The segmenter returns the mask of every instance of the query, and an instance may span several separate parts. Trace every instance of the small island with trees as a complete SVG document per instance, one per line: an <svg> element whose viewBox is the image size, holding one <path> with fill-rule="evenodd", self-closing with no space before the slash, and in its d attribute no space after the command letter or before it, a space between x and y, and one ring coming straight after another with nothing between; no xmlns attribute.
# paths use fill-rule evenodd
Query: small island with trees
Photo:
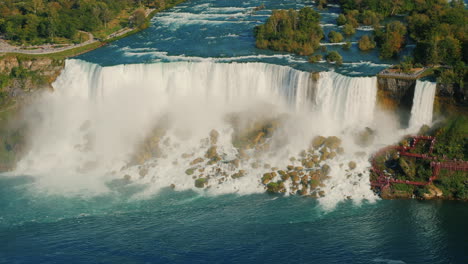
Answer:
<svg viewBox="0 0 468 264"><path fill-rule="evenodd" d="M439 83L455 83L461 86L467 81L468 39L467 29L468 19L468 11L461 0L446 1L404 0L363 0L316 0L317 9L326 8L329 3L339 4L343 13L338 16L336 20L337 25L341 27L341 32L331 31L327 36L330 43L339 43L343 41L345 36L354 35L358 26L372 27L374 33L361 36L358 42L358 48L363 52L378 48L381 59L387 59L391 58L400 60L399 69L407 71L412 68L429 67L434 68L434 73ZM256 27L255 32L257 48L291 52L301 55L310 56L309 61L313 63L319 61L314 53L319 50L320 41L324 38L323 31L318 23L321 15L310 7L305 7L298 12L294 10L274 10L271 16L264 25ZM415 45L412 57L403 57L399 54L408 43ZM339 52L335 51L326 55L328 62L337 62L342 60ZM351 43L345 43L343 49L349 49Z"/></svg>

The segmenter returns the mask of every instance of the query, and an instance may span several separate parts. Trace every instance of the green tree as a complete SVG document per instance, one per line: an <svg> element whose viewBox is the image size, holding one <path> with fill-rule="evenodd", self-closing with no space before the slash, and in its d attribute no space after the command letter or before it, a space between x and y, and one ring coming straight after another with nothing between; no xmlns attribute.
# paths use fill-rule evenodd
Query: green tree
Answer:
<svg viewBox="0 0 468 264"><path fill-rule="evenodd" d="M365 51L371 50L371 49L375 48L375 43L370 36L366 35L363 35L358 42L358 46L360 50Z"/></svg>
<svg viewBox="0 0 468 264"><path fill-rule="evenodd" d="M146 20L146 15L144 10L140 8L135 11L134 11L129 20L131 26L136 27L141 27L145 24Z"/></svg>
<svg viewBox="0 0 468 264"><path fill-rule="evenodd" d="M330 31L328 35L329 41L332 43L337 43L342 42L344 38L343 37L341 33L333 31Z"/></svg>
<svg viewBox="0 0 468 264"><path fill-rule="evenodd" d="M345 24L343 27L343 33L348 36L354 35L356 31L354 27L350 24Z"/></svg>
<svg viewBox="0 0 468 264"><path fill-rule="evenodd" d="M337 19L337 25L343 25L347 23L347 20L345 16L343 15L345 14L340 14Z"/></svg>
<svg viewBox="0 0 468 264"><path fill-rule="evenodd" d="M337 66L339 66L343 63L342 56L336 51L332 51L328 53L326 57L326 60L331 63L334 62L335 62Z"/></svg>

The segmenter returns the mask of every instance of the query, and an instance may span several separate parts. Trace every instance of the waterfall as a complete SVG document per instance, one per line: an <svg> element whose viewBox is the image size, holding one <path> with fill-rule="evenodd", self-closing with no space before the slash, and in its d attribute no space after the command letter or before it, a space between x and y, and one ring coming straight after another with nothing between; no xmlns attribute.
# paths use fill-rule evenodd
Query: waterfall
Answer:
<svg viewBox="0 0 468 264"><path fill-rule="evenodd" d="M283 120L270 141L273 151L262 156L251 151L252 157L256 155L259 161L285 168L291 162L300 167L300 161L292 162L290 158L309 146L311 139L317 135L338 136L343 139L343 144L348 151L346 155L327 162L334 172L326 191L331 200L341 200L347 197L372 199L374 195L370 190L367 175L368 157L353 155L357 150L353 142L352 133L372 123L377 90L375 77L350 78L334 72L319 73L319 76L284 66L261 63L243 63L185 62L121 65L105 67L79 60L67 60L65 69L53 85L55 92L46 94L31 106L33 128L29 153L17 165L17 174L40 175L38 183L49 191L52 186L57 191L71 193L85 190L98 193L108 190L107 182L127 175L154 190L173 185L180 189L194 189L193 179L186 172L194 158L204 157L208 147L204 142L212 129L219 131L217 150L224 160L234 160L239 151L234 145L232 135L236 129L230 116L238 116L238 126L255 126L255 120L277 118ZM213 178L210 193L241 193L264 192L264 187L259 180L264 173L263 168L254 168L247 162L240 167L249 173L249 177L232 179L222 184ZM157 139L159 157L137 166L128 163L141 142L162 125L165 130ZM358 162L358 168L350 173L344 165L351 159ZM150 176L138 176L142 165ZM181 159L189 154L193 156L192 160ZM205 165L211 170L214 165Z"/></svg>
<svg viewBox="0 0 468 264"><path fill-rule="evenodd" d="M332 119L336 122L340 122L347 127L358 124L361 126L369 126L373 121L377 90L377 81L376 77L349 77L331 72L322 72L320 76L316 100L315 103L321 115Z"/></svg>
<svg viewBox="0 0 468 264"><path fill-rule="evenodd" d="M409 125L410 128L418 128L424 125L430 125L432 122L433 110L434 100L436 89L436 83L431 82L427 81L419 81L419 79L416 83L415 91L413 99L413 103Z"/></svg>

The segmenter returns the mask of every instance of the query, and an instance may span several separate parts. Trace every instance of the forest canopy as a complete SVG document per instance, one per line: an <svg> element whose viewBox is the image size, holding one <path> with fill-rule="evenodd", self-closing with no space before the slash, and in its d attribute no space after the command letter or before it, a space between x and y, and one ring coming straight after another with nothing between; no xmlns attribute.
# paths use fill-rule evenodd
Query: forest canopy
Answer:
<svg viewBox="0 0 468 264"><path fill-rule="evenodd" d="M256 42L256 46L261 49L270 49L278 51L284 51L296 53L300 55L311 55L319 46L320 41L324 35L322 29L319 24L320 15L310 7L305 7L298 11L292 9L288 10L273 10L272 14L268 19L266 23L255 28Z"/></svg>
<svg viewBox="0 0 468 264"><path fill-rule="evenodd" d="M125 25L137 26L139 25L132 25L133 20L129 19L136 10L141 7L164 8L164 4L169 4L177 0L151 0L147 1L137 0L2 0L0 3L0 34L6 39L19 44L35 44L65 42L81 42L82 35L77 33L80 31L94 32L107 29L109 22L121 15L126 18Z"/></svg>

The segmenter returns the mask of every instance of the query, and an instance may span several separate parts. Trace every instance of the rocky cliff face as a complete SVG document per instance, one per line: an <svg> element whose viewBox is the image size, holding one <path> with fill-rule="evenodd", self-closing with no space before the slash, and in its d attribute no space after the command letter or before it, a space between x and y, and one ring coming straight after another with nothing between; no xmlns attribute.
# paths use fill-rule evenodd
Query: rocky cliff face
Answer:
<svg viewBox="0 0 468 264"><path fill-rule="evenodd" d="M400 117L401 123L404 125L408 125L409 120L412 106L416 83L416 80L410 80L391 78L382 78L378 77L378 84L377 101L379 108L397 113Z"/></svg>
<svg viewBox="0 0 468 264"><path fill-rule="evenodd" d="M7 96L2 99L16 98L24 96L29 92L31 92L46 88L47 89L52 89L51 83L56 79L64 67L64 60L59 60L45 57L43 58L31 58L25 59L12 56L6 56L0 59L0 73L5 81L2 88L0 85L0 91Z"/></svg>
<svg viewBox="0 0 468 264"><path fill-rule="evenodd" d="M391 78L384 78L378 77L378 103L380 108L387 110L395 111L401 115L403 120L408 119L411 111L416 83L416 80L410 80ZM457 112L468 112L468 84L463 88L456 84L445 84L437 83L434 112L437 114L447 114Z"/></svg>
<svg viewBox="0 0 468 264"><path fill-rule="evenodd" d="M26 142L26 136L28 129L27 124L21 121L21 112L22 106L28 105L28 101L32 99L37 93L35 91L52 90L51 83L57 78L64 67L64 60L57 60L49 58L31 58L27 59L20 57L10 56L0 57L0 171L7 171L13 169L17 161L25 150Z"/></svg>

